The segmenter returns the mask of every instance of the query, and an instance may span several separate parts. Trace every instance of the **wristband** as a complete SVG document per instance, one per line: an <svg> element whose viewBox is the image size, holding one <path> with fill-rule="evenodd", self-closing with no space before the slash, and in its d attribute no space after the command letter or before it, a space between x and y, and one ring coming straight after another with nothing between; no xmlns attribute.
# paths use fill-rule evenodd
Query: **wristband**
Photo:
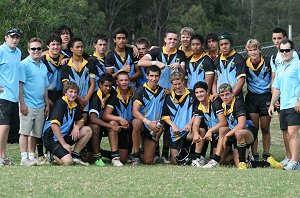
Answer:
<svg viewBox="0 0 300 198"><path fill-rule="evenodd" d="M143 119L143 123L147 124L148 126L150 123L150 122L146 117Z"/></svg>
<svg viewBox="0 0 300 198"><path fill-rule="evenodd" d="M156 61L151 61L151 65L156 65Z"/></svg>

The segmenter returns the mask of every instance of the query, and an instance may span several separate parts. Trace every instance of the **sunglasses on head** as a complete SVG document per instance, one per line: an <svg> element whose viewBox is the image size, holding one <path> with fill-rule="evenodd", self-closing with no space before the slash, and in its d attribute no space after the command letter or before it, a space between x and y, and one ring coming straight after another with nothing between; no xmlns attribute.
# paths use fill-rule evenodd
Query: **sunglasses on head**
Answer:
<svg viewBox="0 0 300 198"><path fill-rule="evenodd" d="M36 50L40 51L42 48L40 47L36 47L38 48L32 47L34 48L29 48L33 51L37 51Z"/></svg>
<svg viewBox="0 0 300 198"><path fill-rule="evenodd" d="M287 53L291 51L293 49L280 49L279 51L282 53L286 52Z"/></svg>

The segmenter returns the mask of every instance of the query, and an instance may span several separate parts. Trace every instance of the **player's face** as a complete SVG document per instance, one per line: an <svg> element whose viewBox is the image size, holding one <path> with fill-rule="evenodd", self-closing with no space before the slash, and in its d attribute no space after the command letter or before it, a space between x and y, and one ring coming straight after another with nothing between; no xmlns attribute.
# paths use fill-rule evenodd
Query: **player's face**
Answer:
<svg viewBox="0 0 300 198"><path fill-rule="evenodd" d="M224 103L225 102L227 104L231 104L232 101L234 96L233 95L230 91L226 91L221 93L220 92L220 97Z"/></svg>
<svg viewBox="0 0 300 198"><path fill-rule="evenodd" d="M247 52L250 59L251 60L259 60L260 56L260 52L258 48L256 47L249 47L248 49L247 47Z"/></svg>
<svg viewBox="0 0 300 198"><path fill-rule="evenodd" d="M181 34L180 37L181 42L182 46L187 47L191 46L190 45L190 43L191 35L185 34Z"/></svg>
<svg viewBox="0 0 300 198"><path fill-rule="evenodd" d="M195 91L195 95L197 99L201 102L205 101L206 99L207 101L207 91L205 89L201 88L196 88Z"/></svg>
<svg viewBox="0 0 300 198"><path fill-rule="evenodd" d="M218 49L219 45L218 47L218 42L216 40L210 39L209 39L207 43L207 45L210 51L214 51Z"/></svg>
<svg viewBox="0 0 300 198"><path fill-rule="evenodd" d="M229 55L229 54L231 51L231 45L229 40L225 39L221 40L219 42L220 51L221 50L225 56Z"/></svg>
<svg viewBox="0 0 300 198"><path fill-rule="evenodd" d="M62 40L63 45L64 44L68 44L69 40L70 42L71 37L70 32L68 30L64 30L61 34L60 36Z"/></svg>
<svg viewBox="0 0 300 198"><path fill-rule="evenodd" d="M149 74L146 75L146 77L148 81L147 85L148 83L148 85L151 89L155 89L157 87L160 76L159 77L159 72L156 72L150 71Z"/></svg>
<svg viewBox="0 0 300 198"><path fill-rule="evenodd" d="M65 95L68 99L70 102L74 102L76 100L77 94L77 90L75 89L69 88L65 94Z"/></svg>
<svg viewBox="0 0 300 198"><path fill-rule="evenodd" d="M172 86L176 93L183 93L185 88L184 85L183 81L179 79L180 80L173 80L172 82Z"/></svg>
<svg viewBox="0 0 300 198"><path fill-rule="evenodd" d="M291 47L289 43L285 43L287 44L280 44L280 51L282 59L286 62L289 62L293 57L293 49L291 49Z"/></svg>
<svg viewBox="0 0 300 198"><path fill-rule="evenodd" d="M61 43L60 43L56 41L51 41L53 42L50 42L48 46L47 46L49 50L49 54L52 55L59 55L61 48Z"/></svg>
<svg viewBox="0 0 300 198"><path fill-rule="evenodd" d="M139 52L139 58L141 58L145 55L146 55L149 50L148 46L147 48L145 44L137 44L137 48Z"/></svg>
<svg viewBox="0 0 300 198"><path fill-rule="evenodd" d="M76 41L70 49L74 56L75 55L79 57L83 55L83 43L80 41Z"/></svg>
<svg viewBox="0 0 300 198"><path fill-rule="evenodd" d="M164 40L166 44L166 47L173 49L177 47L178 41L178 35L174 33L168 33L166 37L165 36Z"/></svg>
<svg viewBox="0 0 300 198"><path fill-rule="evenodd" d="M5 41L8 46L13 49L16 48L20 40L20 37L17 35L10 36L8 35L9 36L5 36Z"/></svg>
<svg viewBox="0 0 300 198"><path fill-rule="evenodd" d="M108 81L104 81L104 83L99 86L101 91L104 96L108 94L110 91L112 87L112 82Z"/></svg>
<svg viewBox="0 0 300 198"><path fill-rule="evenodd" d="M101 40L99 39L95 45L94 43L94 47L97 53L100 54L104 54L106 52L107 46L107 42L105 40Z"/></svg>
<svg viewBox="0 0 300 198"><path fill-rule="evenodd" d="M195 39L194 38L191 42L191 48L194 54L198 54L202 53L203 50L202 45L200 41L201 40Z"/></svg>
<svg viewBox="0 0 300 198"><path fill-rule="evenodd" d="M125 35L126 34L117 34L115 39L114 40L115 43L117 47L121 49L125 48L126 45L128 40Z"/></svg>
<svg viewBox="0 0 300 198"><path fill-rule="evenodd" d="M278 50L279 48L280 42L284 39L286 39L285 35L284 37L282 33L273 33L272 36L272 40L273 44L277 47Z"/></svg>
<svg viewBox="0 0 300 198"><path fill-rule="evenodd" d="M124 74L125 75L118 75L116 82L116 83L121 90L128 90L128 88L130 81L129 76Z"/></svg>
<svg viewBox="0 0 300 198"><path fill-rule="evenodd" d="M31 42L29 46L28 52L30 57L34 60L39 60L41 56L42 50L41 43L39 42Z"/></svg>

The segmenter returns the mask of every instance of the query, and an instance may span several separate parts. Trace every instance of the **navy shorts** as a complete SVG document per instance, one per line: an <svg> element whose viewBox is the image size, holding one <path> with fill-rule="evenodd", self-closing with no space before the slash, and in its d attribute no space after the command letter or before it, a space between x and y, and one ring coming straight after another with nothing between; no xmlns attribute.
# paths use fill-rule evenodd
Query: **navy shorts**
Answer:
<svg viewBox="0 0 300 198"><path fill-rule="evenodd" d="M257 113L261 116L267 116L268 114L268 109L270 105L271 97L271 93L259 94L248 92L245 98L245 102L247 110L250 113Z"/></svg>

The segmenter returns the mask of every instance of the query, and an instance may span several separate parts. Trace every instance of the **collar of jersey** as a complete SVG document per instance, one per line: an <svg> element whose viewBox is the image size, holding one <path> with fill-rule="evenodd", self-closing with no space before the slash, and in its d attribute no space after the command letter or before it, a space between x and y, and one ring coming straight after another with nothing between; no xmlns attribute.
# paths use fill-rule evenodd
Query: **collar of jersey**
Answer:
<svg viewBox="0 0 300 198"><path fill-rule="evenodd" d="M226 59L228 58L234 55L236 52L233 48L232 50L228 55L227 58L224 56L223 52L220 57L221 60L228 60Z"/></svg>
<svg viewBox="0 0 300 198"><path fill-rule="evenodd" d="M58 63L55 63L51 57L50 56L49 52L46 52L46 60L49 61L50 61L50 63L56 67L58 67L59 66L61 61L64 57L62 54L59 54L59 58Z"/></svg>
<svg viewBox="0 0 300 198"><path fill-rule="evenodd" d="M96 51L93 53L93 57L94 56L99 60L103 62L104 62L104 59L100 57L100 56ZM104 53L104 57L108 56L107 55L107 53Z"/></svg>
<svg viewBox="0 0 300 198"><path fill-rule="evenodd" d="M72 114L72 109L76 107L77 105L78 104L74 101L75 102L70 102L66 96L63 96L62 98L67 104L70 110L70 114Z"/></svg>
<svg viewBox="0 0 300 198"><path fill-rule="evenodd" d="M198 110L200 110L204 113L209 113L210 109L210 100L208 97L208 107L209 108L205 109L204 104L203 106L201 101L198 107Z"/></svg>
<svg viewBox="0 0 300 198"><path fill-rule="evenodd" d="M173 52L169 53L166 51L166 46L163 46L162 48L163 54L167 54L169 56L173 54L176 54L177 52L177 48L175 48L175 50Z"/></svg>
<svg viewBox="0 0 300 198"><path fill-rule="evenodd" d="M103 99L102 90L101 92L100 87L97 92L97 94L101 102L102 109L103 107L104 109L105 105L107 98L111 95L108 93Z"/></svg>
<svg viewBox="0 0 300 198"><path fill-rule="evenodd" d="M145 82L143 86L154 94L156 94L158 91L159 86L156 86L158 87L154 90L151 89L147 84L148 83L146 83Z"/></svg>
<svg viewBox="0 0 300 198"><path fill-rule="evenodd" d="M176 103L181 103L184 99L190 92L187 88L185 88L185 92L184 93L178 101L175 97L175 91L172 87L171 92L172 100Z"/></svg>
<svg viewBox="0 0 300 198"><path fill-rule="evenodd" d="M205 56L206 56L206 53L202 52L201 56L200 57L197 61L194 59L195 54L193 55L190 61L192 63L196 62L201 59Z"/></svg>
<svg viewBox="0 0 300 198"><path fill-rule="evenodd" d="M226 116L232 113L233 112L233 108L236 101L236 97L234 97L232 102L231 103L230 107L227 111L227 106L225 102L222 103L222 106L224 110L224 115Z"/></svg>
<svg viewBox="0 0 300 198"><path fill-rule="evenodd" d="M260 62L257 68L254 68L254 67L249 57L247 58L246 62L246 66L250 68L252 71L256 71L263 65L264 61L264 59L262 55L260 55Z"/></svg>
<svg viewBox="0 0 300 198"><path fill-rule="evenodd" d="M187 55L185 52L186 58L187 58L191 57L194 53L192 52L194 51L190 51ZM182 45L180 45L178 49L184 51L182 49Z"/></svg>
<svg viewBox="0 0 300 198"><path fill-rule="evenodd" d="M116 90L117 94L117 98L123 102L124 104L128 104L129 100L131 95L129 89L126 96L126 101L124 101L122 95L121 97L121 93L119 88L118 86Z"/></svg>
<svg viewBox="0 0 300 198"><path fill-rule="evenodd" d="M69 66L73 68L76 72L81 72L81 70L85 67L83 66L87 65L88 61L87 60L83 58L82 64L81 65L78 71L77 68L73 65L73 61L72 57L71 57L68 63Z"/></svg>

